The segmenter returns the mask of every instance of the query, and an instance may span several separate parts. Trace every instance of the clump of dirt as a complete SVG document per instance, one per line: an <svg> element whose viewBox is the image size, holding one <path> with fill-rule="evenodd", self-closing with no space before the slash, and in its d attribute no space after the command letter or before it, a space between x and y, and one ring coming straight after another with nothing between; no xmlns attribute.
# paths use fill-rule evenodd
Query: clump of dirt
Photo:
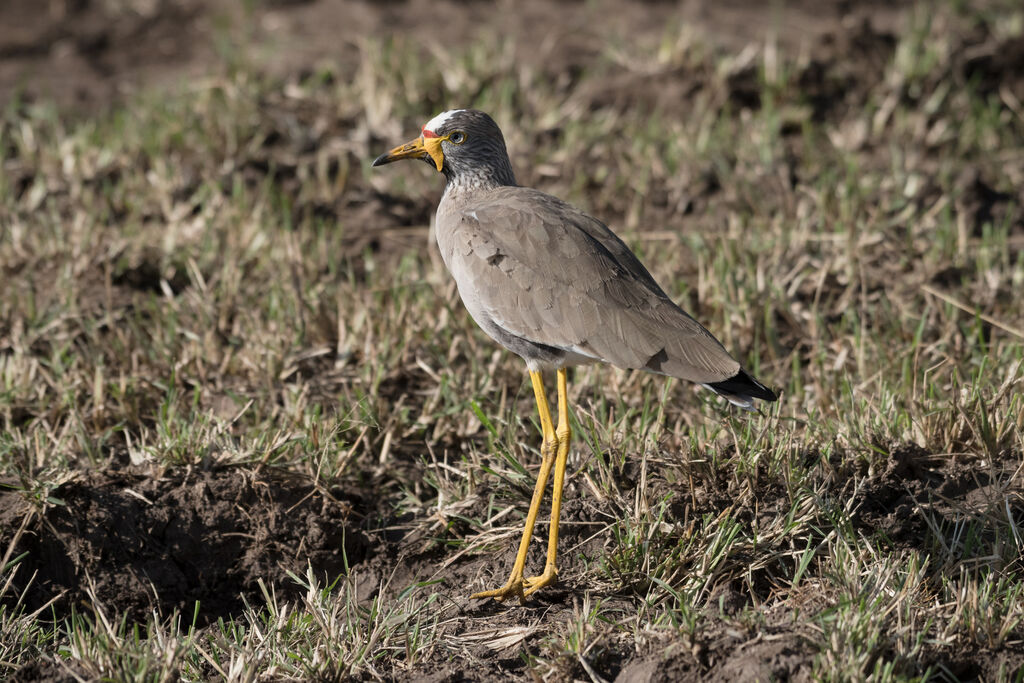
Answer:
<svg viewBox="0 0 1024 683"><path fill-rule="evenodd" d="M1006 644L996 650L985 647L951 647L925 646L921 658L922 669L931 666L933 671L948 672L948 676L943 680L972 681L999 680L1020 680L1020 676L1024 671L1024 649L1019 642Z"/></svg>
<svg viewBox="0 0 1024 683"><path fill-rule="evenodd" d="M769 625L759 630L744 630L726 622L717 620L708 623L704 631L696 636L693 643L677 643L667 648L659 646L656 651L645 657L637 657L624 666L615 679L616 683L661 683L680 680L730 681L739 680L778 680L803 681L812 679L815 647L790 624Z"/></svg>
<svg viewBox="0 0 1024 683"><path fill-rule="evenodd" d="M927 500L927 493L940 485L944 475L938 471L932 471L922 465L922 459L927 456L926 452L914 446L901 446L892 450L890 462L884 471L870 478L856 495L853 519L855 525L865 531L883 534L895 546L912 546L922 544L927 536L927 524L919 512L919 501Z"/></svg>
<svg viewBox="0 0 1024 683"><path fill-rule="evenodd" d="M889 463L883 471L871 476L855 495L853 521L856 527L865 532L879 535L894 548L930 552L935 551L934 526L953 525L959 519L989 515L1001 516L1004 505L1016 516L1022 508L1019 496L1006 498L1013 472L1019 466L1020 454L1005 452L986 467L981 467L975 462L948 459L936 464L934 455L914 444L901 444L891 449Z"/></svg>
<svg viewBox="0 0 1024 683"><path fill-rule="evenodd" d="M132 620L144 619L154 609L165 615L176 609L189 613L197 600L200 604L198 623L203 625L241 612L244 599L260 602L258 580L275 585L279 595L293 596L299 588L287 576L288 570L302 576L310 565L317 574L332 579L366 558L368 542L353 523L359 500L338 491L325 491L298 477L227 468L214 470L174 472L161 477L98 471L83 474L51 491L50 499L58 501L40 513L18 492L0 493L0 518L4 521L0 547L7 547L25 514L32 516L14 554L28 553L21 561L16 581L27 587L27 607L31 611L57 596L56 613L58 618L89 598L89 589L101 605Z"/></svg>
<svg viewBox="0 0 1024 683"><path fill-rule="evenodd" d="M77 671L75 665L63 660L36 659L19 668L16 673L17 680L35 683L72 683L82 680L86 680L86 673Z"/></svg>

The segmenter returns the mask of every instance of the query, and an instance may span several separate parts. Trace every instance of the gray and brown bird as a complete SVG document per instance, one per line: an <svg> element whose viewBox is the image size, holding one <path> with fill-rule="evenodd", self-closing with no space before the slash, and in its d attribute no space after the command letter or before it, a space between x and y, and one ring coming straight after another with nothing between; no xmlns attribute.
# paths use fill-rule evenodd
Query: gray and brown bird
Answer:
<svg viewBox="0 0 1024 683"><path fill-rule="evenodd" d="M526 360L538 407L542 432L542 462L512 573L503 587L475 594L473 598L520 599L553 582L557 576L557 548L560 507L571 434L568 412L566 367L599 362L681 378L701 384L743 408L752 409L755 400L776 401L776 395L743 370L715 337L671 300L627 246L603 223L556 197L517 185L500 128L487 113L463 108L441 113L425 124L419 137L376 158L374 167L403 159L422 159L444 175L447 183L436 213L436 238L444 261L471 316L490 337ZM540 576L524 577L527 552L551 469L555 469L546 567ZM553 423L541 374L552 369L557 372L557 425Z"/></svg>

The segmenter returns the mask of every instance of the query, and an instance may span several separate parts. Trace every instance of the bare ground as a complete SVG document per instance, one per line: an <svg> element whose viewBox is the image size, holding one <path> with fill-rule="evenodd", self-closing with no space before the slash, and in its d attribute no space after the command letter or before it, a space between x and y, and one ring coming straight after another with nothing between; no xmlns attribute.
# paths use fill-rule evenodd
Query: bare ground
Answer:
<svg viewBox="0 0 1024 683"><path fill-rule="evenodd" d="M523 608L467 599L472 589L507 574L518 538L510 533L505 549L493 555L452 553L443 538L459 538L469 530L455 523L434 535L423 535L424 524L391 517L367 498L342 491L327 491L292 477L229 468L153 475L106 472L82 473L54 489L44 513L26 513L24 498L11 492L0 495L1 546L6 546L15 530L23 535L14 553L26 553L21 576L34 576L26 601L30 611L46 606L58 621L96 601L111 613L142 621L149 613L192 615L197 600L196 626L240 617L244 606L264 599L259 579L285 600L301 594L293 576L304 576L308 568L328 582L349 568L354 573L357 599L365 603L388 591L388 599L418 583L433 582L458 615L441 630L443 637L471 644L457 663L444 652L420 662L412 674L436 681L483 681L528 673L517 649L525 639L543 634L540 624L571 618L578 610L585 567L617 551L607 528L615 515L585 496L577 481L568 482L562 518L562 581ZM758 584L756 573L751 584L720 585L712 599L711 620L691 639L651 642L641 649L593 651L588 662L606 680L633 681L810 679L816 650L807 625L794 610L812 613L830 609L837 596L808 585L797 596L779 594L771 583ZM1006 490L997 484L1012 477L1021 457L1014 453L981 469L976 462L942 462L914 446L895 446L886 470L863 479L851 499L858 530L896 549L935 555L940 530L967 516L999 514ZM694 508L674 511L678 519L728 509L743 523L743 532L753 535L761 518L776 516L781 493L775 481L748 493L737 507L737 492L717 488L713 478L701 481L691 497ZM996 680L1000 671L1019 671L1024 664L1024 648L1015 646L996 650L931 648L919 668L940 665L958 680ZM648 587L628 584L604 597L604 605L629 609ZM757 605L766 614L766 626L741 630L725 618ZM46 680L59 672L41 664L22 672L20 680ZM836 474L835 491L849 489L853 472ZM1024 516L1024 499L1018 491L1010 517ZM534 545L529 566L543 565L543 548ZM588 674L577 662L561 673L577 678ZM653 492L669 484L656 477L649 484ZM679 540L670 534L657 542L671 545ZM618 484L626 490L633 484L627 474ZM494 638L495 633L516 633L507 641ZM397 680L411 675L406 669L393 673Z"/></svg>

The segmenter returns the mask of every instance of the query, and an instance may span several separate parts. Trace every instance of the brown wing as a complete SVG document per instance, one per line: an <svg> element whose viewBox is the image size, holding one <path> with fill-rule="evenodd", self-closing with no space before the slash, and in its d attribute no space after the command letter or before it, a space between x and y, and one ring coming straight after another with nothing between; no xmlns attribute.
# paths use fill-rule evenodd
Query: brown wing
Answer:
<svg viewBox="0 0 1024 683"><path fill-rule="evenodd" d="M627 246L602 223L554 197L526 188L504 187L489 192L461 208L461 216L452 216L453 272L470 309L478 308L505 330L533 342L579 353L625 368L640 368L703 383L720 381L736 375L740 367L713 335L670 300Z"/></svg>

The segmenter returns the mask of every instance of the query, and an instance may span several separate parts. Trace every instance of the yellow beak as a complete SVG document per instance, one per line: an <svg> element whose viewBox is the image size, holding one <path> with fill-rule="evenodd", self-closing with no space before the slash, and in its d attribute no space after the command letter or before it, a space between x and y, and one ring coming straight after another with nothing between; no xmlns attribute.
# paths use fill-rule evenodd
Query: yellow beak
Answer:
<svg viewBox="0 0 1024 683"><path fill-rule="evenodd" d="M372 164L374 167L400 160L410 158L420 159L429 157L433 162L439 172L442 170L444 158L440 143L447 137L425 137L421 136L413 140L398 146L376 158Z"/></svg>

